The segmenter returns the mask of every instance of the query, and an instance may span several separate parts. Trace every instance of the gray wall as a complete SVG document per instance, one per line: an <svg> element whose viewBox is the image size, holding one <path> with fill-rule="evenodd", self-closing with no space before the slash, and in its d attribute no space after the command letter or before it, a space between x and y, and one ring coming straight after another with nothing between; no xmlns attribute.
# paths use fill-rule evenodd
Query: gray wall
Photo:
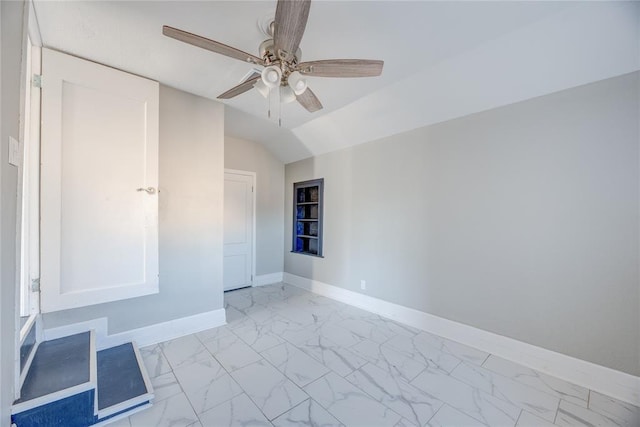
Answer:
<svg viewBox="0 0 640 427"><path fill-rule="evenodd" d="M225 168L256 172L256 275L275 273L283 272L283 252L284 226L283 222L284 212L284 164L273 155L262 145L251 141L225 136Z"/></svg>
<svg viewBox="0 0 640 427"><path fill-rule="evenodd" d="M640 73L634 73L419 129L352 148L286 165L286 207L292 206L292 182L325 177L325 214L324 259L285 252L285 271L376 297L636 375L640 375L639 210L639 167ZM291 210L286 208L285 246L291 241ZM367 291L359 291L360 278L367 280Z"/></svg>
<svg viewBox="0 0 640 427"><path fill-rule="evenodd" d="M224 108L222 104L161 85L160 91L159 204L159 242L160 290L159 294L47 314L43 316L45 329L107 316L110 333L116 333L217 309L223 308L222 273L222 241L224 145Z"/></svg>
<svg viewBox="0 0 640 427"><path fill-rule="evenodd" d="M23 1L1 1L0 6L0 68L1 72L0 85L1 102L0 109L0 319L0 425L10 425L10 408L14 395L14 369L16 322L16 255L17 251L16 230L17 173L18 169L8 164L8 140L9 136L19 139L20 101L22 50L26 40L26 28L24 24Z"/></svg>

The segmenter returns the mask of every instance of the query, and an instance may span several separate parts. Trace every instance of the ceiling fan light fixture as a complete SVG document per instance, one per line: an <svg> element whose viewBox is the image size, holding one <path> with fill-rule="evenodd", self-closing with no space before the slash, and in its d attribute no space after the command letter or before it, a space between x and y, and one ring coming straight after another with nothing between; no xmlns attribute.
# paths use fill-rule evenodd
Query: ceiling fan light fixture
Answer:
<svg viewBox="0 0 640 427"><path fill-rule="evenodd" d="M266 85L262 79L258 79L255 84L254 86L257 91L265 98L267 98L268 97L270 88Z"/></svg>
<svg viewBox="0 0 640 427"><path fill-rule="evenodd" d="M272 88L280 85L282 74L281 70L276 66L269 66L264 68L261 74L261 78L264 84L268 87Z"/></svg>
<svg viewBox="0 0 640 427"><path fill-rule="evenodd" d="M280 103L281 96L288 101L294 99L308 111L313 113L323 108L321 103L311 89L307 86L306 77L371 77L380 76L385 62L381 60L351 59L333 59L301 62L302 54L299 46L305 31L309 15L311 0L277 0L275 14L264 15L258 22L258 28L268 37L259 46L259 56L253 55L215 40L165 25L162 28L162 34L173 39L234 59L264 67L262 71L250 72L240 83L218 96L218 99L231 99L256 87L261 93L269 98L269 108L271 108L271 99L275 97L274 102ZM278 89L274 96L272 89Z"/></svg>
<svg viewBox="0 0 640 427"><path fill-rule="evenodd" d="M306 80L302 76L300 72L294 71L289 75L288 80L289 87L291 88L296 95L301 95L307 88L307 84Z"/></svg>
<svg viewBox="0 0 640 427"><path fill-rule="evenodd" d="M284 85L280 87L280 99L281 103L290 103L296 100L296 96L294 92L290 86Z"/></svg>

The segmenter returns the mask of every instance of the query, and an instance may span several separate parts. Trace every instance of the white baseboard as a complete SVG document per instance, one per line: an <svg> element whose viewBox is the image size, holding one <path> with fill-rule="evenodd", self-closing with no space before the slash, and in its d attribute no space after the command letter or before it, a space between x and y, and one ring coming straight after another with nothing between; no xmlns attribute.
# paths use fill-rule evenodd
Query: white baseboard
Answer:
<svg viewBox="0 0 640 427"><path fill-rule="evenodd" d="M281 282L283 281L283 272L277 272L279 273L274 273L262 275L256 275L254 279L253 286L263 286Z"/></svg>
<svg viewBox="0 0 640 427"><path fill-rule="evenodd" d="M310 279L284 272L284 282L301 288L357 307L437 335L471 346L503 358L522 364L531 368L635 405L640 406L640 377L635 376L510 338L423 312Z"/></svg>
<svg viewBox="0 0 640 427"><path fill-rule="evenodd" d="M90 330L95 330L98 350L107 348L129 342L135 342L138 346L142 347L177 338L226 324L226 317L224 308L211 311L131 330L109 335L107 327L107 318L100 318L87 321L44 330L44 340L50 340Z"/></svg>

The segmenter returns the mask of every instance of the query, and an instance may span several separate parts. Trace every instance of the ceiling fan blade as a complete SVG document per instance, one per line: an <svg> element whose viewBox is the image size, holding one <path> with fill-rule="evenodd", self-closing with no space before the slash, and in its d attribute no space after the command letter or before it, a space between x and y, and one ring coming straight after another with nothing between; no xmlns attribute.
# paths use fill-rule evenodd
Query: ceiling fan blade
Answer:
<svg viewBox="0 0 640 427"><path fill-rule="evenodd" d="M223 55L246 62L262 65L264 65L264 61L260 58L240 50L216 41L194 34L165 25L162 30L164 35L189 44Z"/></svg>
<svg viewBox="0 0 640 427"><path fill-rule="evenodd" d="M335 59L333 60L322 60L305 62L298 64L297 68L303 75L322 77L367 77L380 76L385 61L379 60L343 59Z"/></svg>
<svg viewBox="0 0 640 427"><path fill-rule="evenodd" d="M253 88L254 84L262 77L260 76L256 76L236 86L225 92L217 97L219 99L229 99L239 95Z"/></svg>
<svg viewBox="0 0 640 427"><path fill-rule="evenodd" d="M295 54L298 48L304 32L308 18L310 7L310 0L278 0L275 16L274 41L275 49L277 54L281 59L290 60Z"/></svg>
<svg viewBox="0 0 640 427"><path fill-rule="evenodd" d="M310 112L314 112L319 110L323 108L322 104L316 96L311 90L312 89L308 88L300 95L296 95L297 101L306 109Z"/></svg>

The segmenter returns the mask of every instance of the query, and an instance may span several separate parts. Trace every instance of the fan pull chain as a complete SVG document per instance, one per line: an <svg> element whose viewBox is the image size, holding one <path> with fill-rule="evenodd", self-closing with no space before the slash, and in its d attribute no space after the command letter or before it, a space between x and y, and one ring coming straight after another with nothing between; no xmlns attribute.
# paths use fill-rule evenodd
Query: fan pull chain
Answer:
<svg viewBox="0 0 640 427"><path fill-rule="evenodd" d="M271 96L272 90L273 89L269 88L268 93L268 117L270 120L271 116Z"/></svg>

